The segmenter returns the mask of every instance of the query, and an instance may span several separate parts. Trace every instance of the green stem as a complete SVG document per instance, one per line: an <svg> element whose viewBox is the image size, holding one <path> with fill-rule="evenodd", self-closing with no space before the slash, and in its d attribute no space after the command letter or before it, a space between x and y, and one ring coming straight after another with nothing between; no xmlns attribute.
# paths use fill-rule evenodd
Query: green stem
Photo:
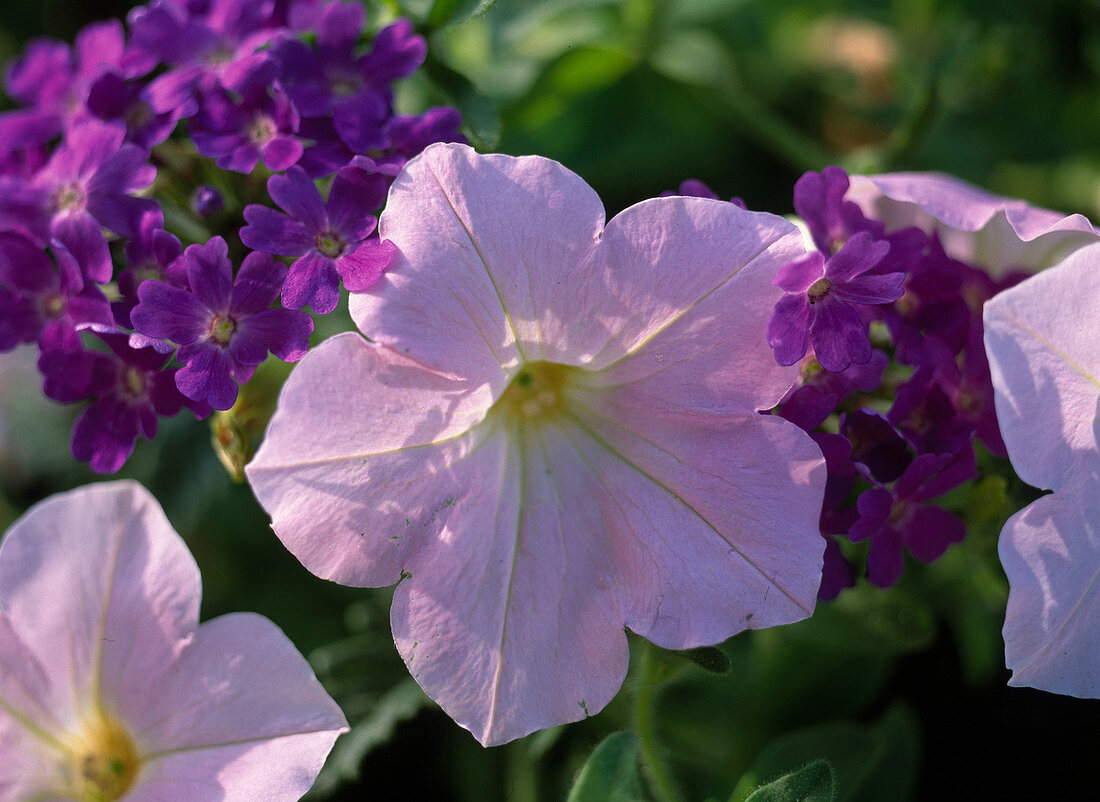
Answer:
<svg viewBox="0 0 1100 802"><path fill-rule="evenodd" d="M659 802L681 802L682 798L673 779L671 769L661 753L661 748L657 740L655 706L663 681L668 678L663 672L656 647L646 641L641 641L640 670L634 697L634 721L641 754L651 788Z"/></svg>

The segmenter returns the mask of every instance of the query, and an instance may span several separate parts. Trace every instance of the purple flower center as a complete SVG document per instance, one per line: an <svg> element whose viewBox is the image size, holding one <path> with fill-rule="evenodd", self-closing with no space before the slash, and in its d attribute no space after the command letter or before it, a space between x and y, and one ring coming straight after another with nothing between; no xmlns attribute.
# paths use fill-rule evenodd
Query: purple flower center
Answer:
<svg viewBox="0 0 1100 802"><path fill-rule="evenodd" d="M247 135L251 142L258 146L264 145L272 139L277 133L277 125L271 118L265 115L259 115L253 121L248 130Z"/></svg>
<svg viewBox="0 0 1100 802"><path fill-rule="evenodd" d="M339 256L344 252L345 244L340 238L333 233L325 231L317 235L315 239L315 246L320 253L325 256L331 258L335 258Z"/></svg>
<svg viewBox="0 0 1100 802"><path fill-rule="evenodd" d="M364 88L364 82L361 76L355 73L342 70L330 70L327 76L331 91L334 95L342 97L347 97L355 94Z"/></svg>
<svg viewBox="0 0 1100 802"><path fill-rule="evenodd" d="M209 336L213 342L222 347L228 346L230 340L237 329L237 321L231 316L227 314L215 317L210 325Z"/></svg>
<svg viewBox="0 0 1100 802"><path fill-rule="evenodd" d="M52 202L54 210L58 212L69 211L79 211L83 210L86 200L85 194L82 188L77 184L65 184L57 187L53 195Z"/></svg>
<svg viewBox="0 0 1100 802"><path fill-rule="evenodd" d="M822 277L813 283L807 291L808 300L810 304L814 304L815 302L828 294L831 288L831 282L826 278Z"/></svg>
<svg viewBox="0 0 1100 802"><path fill-rule="evenodd" d="M123 115L123 119L128 129L132 130L137 130L147 125L153 120L155 115L149 105L140 101L136 101L128 106Z"/></svg>
<svg viewBox="0 0 1100 802"><path fill-rule="evenodd" d="M123 371L119 385L122 394L127 397L133 399L142 399L146 397L147 377L144 371L135 366L127 366Z"/></svg>
<svg viewBox="0 0 1100 802"><path fill-rule="evenodd" d="M233 61L236 55L236 49L231 43L224 41L219 41L218 44L209 50L205 58L206 65L212 68L220 67Z"/></svg>
<svg viewBox="0 0 1100 802"><path fill-rule="evenodd" d="M66 308L66 300L64 296L59 293L53 292L42 297L39 302L39 306L42 316L48 319L55 319L61 316L64 312Z"/></svg>

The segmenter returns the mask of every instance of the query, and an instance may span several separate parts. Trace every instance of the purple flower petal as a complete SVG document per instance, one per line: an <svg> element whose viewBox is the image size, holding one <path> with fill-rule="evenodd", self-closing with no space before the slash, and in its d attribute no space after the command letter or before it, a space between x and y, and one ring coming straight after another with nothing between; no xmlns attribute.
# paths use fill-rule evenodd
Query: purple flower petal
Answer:
<svg viewBox="0 0 1100 802"><path fill-rule="evenodd" d="M301 222L267 207L253 204L246 207L243 214L248 224L240 230L240 238L247 247L269 253L288 256L298 256L312 249L315 243L315 235L311 229Z"/></svg>
<svg viewBox="0 0 1100 802"><path fill-rule="evenodd" d="M186 263L189 287L199 301L214 314L221 314L229 310L232 287L233 268L228 258L228 245L222 237L216 236L205 245L191 245L186 248L182 257Z"/></svg>
<svg viewBox="0 0 1100 802"><path fill-rule="evenodd" d="M269 254L254 252L245 257L234 281L229 309L235 315L250 315L268 308L279 296L288 268L281 263L275 262Z"/></svg>
<svg viewBox="0 0 1100 802"><path fill-rule="evenodd" d="M345 287L350 292L361 292L374 285L396 257L397 250L391 241L372 238L363 241L353 250L335 259L335 265Z"/></svg>
<svg viewBox="0 0 1100 802"><path fill-rule="evenodd" d="M191 293L157 280L146 280L138 288L139 302L131 312L131 321L136 329L147 336L159 339L167 339L180 344L186 344L198 340L208 332L214 314Z"/></svg>
<svg viewBox="0 0 1100 802"><path fill-rule="evenodd" d="M333 233L346 243L353 244L365 239L375 228L378 219L373 215L384 203L389 184L384 176L367 173L357 168L344 168L339 171L334 180L326 206L328 218Z"/></svg>
<svg viewBox="0 0 1100 802"><path fill-rule="evenodd" d="M282 299L284 306L290 309L299 309L307 305L317 314L327 314L336 308L339 298L339 276L333 259L312 251L294 261L291 265L282 290Z"/></svg>
<svg viewBox="0 0 1100 802"><path fill-rule="evenodd" d="M808 343L810 308L807 297L803 294L787 293L776 304L766 330L766 341L774 349L776 362L781 365L792 365L800 361L805 355Z"/></svg>
<svg viewBox="0 0 1100 802"><path fill-rule="evenodd" d="M238 386L232 379L233 361L227 350L207 341L203 341L187 346L182 346L177 353L178 360L186 363L176 374L176 383L180 391L187 397L197 401L204 401L215 409L226 410L233 406L238 393Z"/></svg>
<svg viewBox="0 0 1100 802"><path fill-rule="evenodd" d="M308 177L302 169L292 167L283 175L272 176L267 183L268 192L272 199L292 218L305 226L308 231L314 234L324 231L328 226L328 219L322 198L313 180Z"/></svg>
<svg viewBox="0 0 1100 802"><path fill-rule="evenodd" d="M827 370L836 372L844 370L852 364L862 364L870 359L872 350L867 331L867 324L857 310L842 301L831 296L825 296L814 305L815 313L810 323L809 334L817 361Z"/></svg>
<svg viewBox="0 0 1100 802"><path fill-rule="evenodd" d="M230 343L230 351L235 360L244 365L257 365L265 360L269 351L285 362L297 362L309 349L309 337L313 330L313 320L307 313L285 309L270 309L248 317L241 321Z"/></svg>

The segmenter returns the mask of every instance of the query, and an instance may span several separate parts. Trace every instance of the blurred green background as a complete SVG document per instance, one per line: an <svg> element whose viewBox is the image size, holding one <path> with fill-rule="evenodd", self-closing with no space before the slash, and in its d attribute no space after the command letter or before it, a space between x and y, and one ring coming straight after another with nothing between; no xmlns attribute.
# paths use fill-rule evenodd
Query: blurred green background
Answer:
<svg viewBox="0 0 1100 802"><path fill-rule="evenodd" d="M194 552L205 579L204 618L244 608L268 615L302 648L356 727L339 745L313 795L318 799L561 800L593 747L607 734L630 725L638 690L657 677L673 677L656 702L662 746L689 799L726 799L737 790L826 754L837 768L842 801L1093 798L1098 704L1005 686L999 633L1006 589L994 552L1000 524L1029 494L1016 483L991 479L954 503L971 521L970 537L930 569L911 564L901 585L887 593L862 586L820 609L811 621L780 630L740 635L723 646L731 670L717 677L677 657L651 654L607 711L581 724L541 733L503 748L484 750L421 695L397 657L388 630L388 591L344 589L311 577L277 542L247 487L232 484L210 446L209 427L183 418L167 422L155 443L141 442L122 475L138 478L154 492ZM694 177L707 182L723 197L740 196L754 209L789 214L792 182L804 171L836 162L853 171L939 170L1045 206L1100 218L1100 5L1042 0L839 2L716 0L503 0L461 24L441 25L432 0L368 3L375 21L406 12L430 39L431 63L400 89L399 103L409 112L446 100L460 105L475 143L512 154L537 153L560 160L598 189L610 214ZM48 493L98 479L70 458L66 442L74 411L41 400L31 352L0 357L0 526ZM45 0L39 3L8 2L0 28L0 58L6 61L38 34L69 40L89 20L126 15L127 3ZM484 3L450 3L474 11Z"/></svg>

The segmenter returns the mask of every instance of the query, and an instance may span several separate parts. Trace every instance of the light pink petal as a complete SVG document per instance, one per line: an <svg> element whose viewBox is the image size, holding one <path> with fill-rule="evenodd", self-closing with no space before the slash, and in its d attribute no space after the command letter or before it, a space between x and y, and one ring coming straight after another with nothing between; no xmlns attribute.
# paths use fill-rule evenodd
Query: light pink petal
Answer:
<svg viewBox="0 0 1100 802"><path fill-rule="evenodd" d="M1100 698L1100 582L1100 501L1094 472L1072 492L1065 491L1039 499L1007 521L999 542L999 552L1010 586L1004 631L1007 667L1014 672L1009 684L1027 686L1080 697Z"/></svg>
<svg viewBox="0 0 1100 802"><path fill-rule="evenodd" d="M658 409L742 412L771 407L790 389L798 367L780 367L765 337L768 320L783 290L771 284L777 270L806 253L796 227L777 216L743 211L732 204L696 198L673 197L650 200L629 208L608 223L599 254L600 271L607 276L608 287L602 289L600 315L613 335L608 344L589 364L605 386L634 384L630 392Z"/></svg>
<svg viewBox="0 0 1100 802"><path fill-rule="evenodd" d="M1074 476L1095 471L1098 449L1096 421L1100 396L1100 343L1095 324L1097 310L1100 306L1100 245L1078 250L1058 266L1045 271L1000 294L984 305L985 339L994 388L997 417L1014 469L1024 481L1039 488L1056 489Z"/></svg>
<svg viewBox="0 0 1100 802"><path fill-rule="evenodd" d="M501 366L514 367L522 358L577 361L600 348L608 336L594 319L590 257L605 223L602 205L591 187L558 163L538 157L481 156L465 145L435 144L409 163L392 187L379 227L381 238L394 242L400 253L376 284L349 300L354 321L367 337L400 347L425 364L503 388L506 377Z"/></svg>
<svg viewBox="0 0 1100 802"><path fill-rule="evenodd" d="M667 648L681 649L720 641L743 629L765 627L800 620L813 612L821 577L824 546L817 528L826 471L819 447L795 425L776 417L751 414L729 417L660 414L628 393L589 398L590 408L575 418L579 430L571 438L597 480L566 493L567 498L598 497L608 510L608 529L618 535L614 557L607 558L624 566L624 578L631 593L627 625L637 633Z"/></svg>
<svg viewBox="0 0 1100 802"><path fill-rule="evenodd" d="M1036 269L1050 266L1075 249L1098 239L1098 233L1086 218L1078 214L1068 216L1030 205L1022 201L993 195L951 176L935 173L895 173L867 176L852 176L848 199L854 201L870 216L885 222L889 231L911 225L939 233L947 252L956 259L977 264L998 275L1012 269Z"/></svg>
<svg viewBox="0 0 1100 802"><path fill-rule="evenodd" d="M433 540L457 496L481 493L479 475L493 473L495 456L479 448L479 433L462 436L481 421L492 400L486 387L429 370L391 349L372 345L351 333L331 337L304 357L286 383L261 448L245 471L257 497L272 516L275 532L306 567L317 575L347 584L370 586L396 583L411 554ZM461 474L458 466L465 458L473 461ZM362 388L365 396L348 388Z"/></svg>
<svg viewBox="0 0 1100 802"><path fill-rule="evenodd" d="M125 802L228 802L232 800L253 800L265 802L295 802L309 789L319 772L337 734L333 731L285 736L275 739L170 754L144 767L139 784L125 798Z"/></svg>
<svg viewBox="0 0 1100 802"><path fill-rule="evenodd" d="M48 710L42 707L41 701L48 696L49 684L45 671L12 628L6 615L0 611L0 756L0 799L27 799L49 788L48 779L53 776L57 753L49 739L60 728Z"/></svg>
<svg viewBox="0 0 1100 802"><path fill-rule="evenodd" d="M414 678L457 721L485 745L501 744L542 728L581 719L602 709L620 687L628 665L628 651L619 599L625 589L601 513L599 493L581 497L570 492L575 484L593 490L576 472L584 468L570 444L561 437L535 429L519 443L502 435L493 440L503 450L502 470L494 479L498 504L469 504L462 498L454 504L436 545L417 554L395 593L391 616L394 639Z"/></svg>
<svg viewBox="0 0 1100 802"><path fill-rule="evenodd" d="M52 687L43 702L58 721L72 721L77 712L96 699L108 699L125 718L138 714L169 665L176 643L196 625L201 591L196 563L152 496L137 483L125 481L92 485L49 498L33 508L11 528L0 544L0 607L6 610L22 641L46 670Z"/></svg>
<svg viewBox="0 0 1100 802"><path fill-rule="evenodd" d="M337 735L348 728L344 716L316 679L308 663L275 624L257 614L229 614L203 624L180 652L176 664L155 695L144 699L139 721L131 716L135 740L142 745L148 763L142 780L181 775L179 757L185 752L188 766L197 758L207 777L218 777L226 798L297 799L311 786Z"/></svg>

